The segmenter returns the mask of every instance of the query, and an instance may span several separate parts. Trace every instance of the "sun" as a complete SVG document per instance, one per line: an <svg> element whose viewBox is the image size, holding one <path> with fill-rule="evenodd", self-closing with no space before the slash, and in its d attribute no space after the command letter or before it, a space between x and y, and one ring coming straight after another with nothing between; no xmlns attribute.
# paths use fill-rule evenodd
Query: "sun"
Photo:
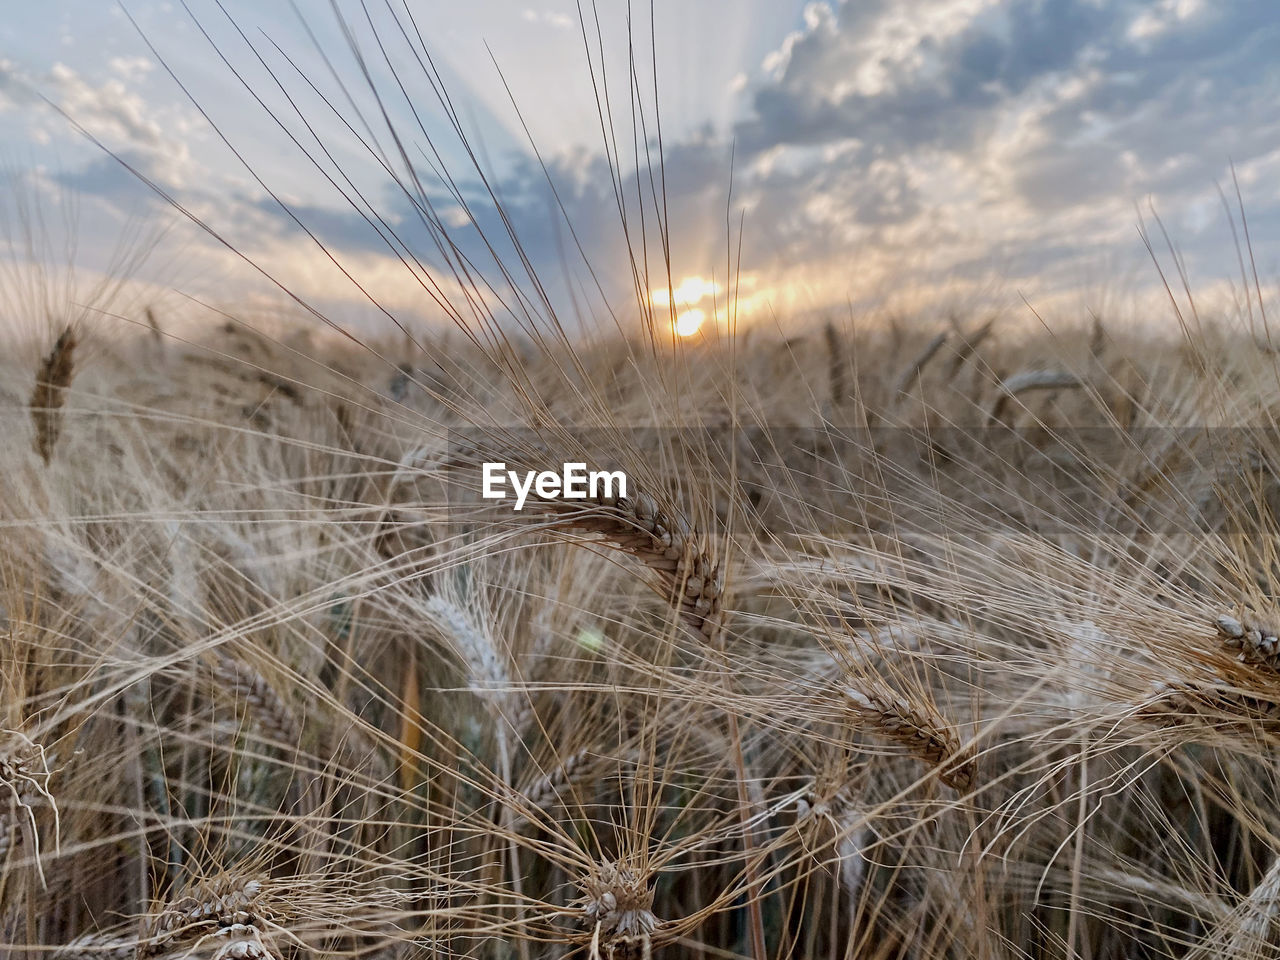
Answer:
<svg viewBox="0 0 1280 960"><path fill-rule="evenodd" d="M665 286L654 289L650 294L650 302L656 306L669 306L673 301L677 304L692 305L708 297L722 292L722 287L714 281L698 276L686 277L671 289Z"/></svg>
<svg viewBox="0 0 1280 960"><path fill-rule="evenodd" d="M722 287L713 280L697 276L688 276L672 287L661 287L650 291L650 303L657 308L673 308L673 331L678 337L689 338L698 334L707 318L707 311L696 304L722 292Z"/></svg>
<svg viewBox="0 0 1280 960"><path fill-rule="evenodd" d="M705 312L698 308L691 308L679 314L676 319L674 325L675 333L681 337L691 337L698 333L705 319Z"/></svg>

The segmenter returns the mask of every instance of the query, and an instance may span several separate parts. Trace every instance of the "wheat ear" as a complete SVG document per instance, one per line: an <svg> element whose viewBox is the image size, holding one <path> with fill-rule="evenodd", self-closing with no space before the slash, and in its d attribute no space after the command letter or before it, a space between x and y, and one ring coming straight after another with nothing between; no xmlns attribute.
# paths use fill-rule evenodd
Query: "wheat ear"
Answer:
<svg viewBox="0 0 1280 960"><path fill-rule="evenodd" d="M900 375L895 383L894 396L900 396L907 393L919 380L925 368L937 354L948 338L948 333L944 330L930 340L924 349Z"/></svg>
<svg viewBox="0 0 1280 960"><path fill-rule="evenodd" d="M824 329L824 337L828 353L829 373L830 401L833 409L839 407L849 395L850 391L847 374L848 363L841 334L831 322L826 322Z"/></svg>
<svg viewBox="0 0 1280 960"><path fill-rule="evenodd" d="M616 497L603 491L586 500L530 499L526 506L550 515L553 529L597 534L622 551L631 554L657 574L662 587L684 623L705 638L718 638L722 625L722 597L724 586L721 571L707 538L694 529L690 521L675 510L661 508L653 495L642 492L630 497ZM450 465L471 464L505 458L494 456L481 445L449 459Z"/></svg>
<svg viewBox="0 0 1280 960"><path fill-rule="evenodd" d="M222 950L250 938L249 929L258 933L257 943L261 944L261 934L267 930L272 918L266 906L262 883L257 880L243 880L230 877L223 877L215 881L199 884L167 904L145 920L137 951L138 960L158 957L181 946L203 940L211 936L225 936L229 938ZM220 954L227 957L274 956L270 954Z"/></svg>
<svg viewBox="0 0 1280 960"><path fill-rule="evenodd" d="M248 665L220 652L214 667L214 677L221 692L234 699L243 702L249 707L252 717L269 739L282 744L299 744L301 736L301 727L294 713L264 677Z"/></svg>
<svg viewBox="0 0 1280 960"><path fill-rule="evenodd" d="M995 326L997 318L993 316L970 335L961 335L961 341L955 349L955 354L950 363L948 369L949 376L954 377L969 358L976 352L979 347L991 334Z"/></svg>
<svg viewBox="0 0 1280 960"><path fill-rule="evenodd" d="M76 938L57 950L51 955L53 960L134 960L137 954L138 945L136 937L91 933Z"/></svg>
<svg viewBox="0 0 1280 960"><path fill-rule="evenodd" d="M1250 620L1242 621L1228 615L1222 615L1215 619L1215 626L1226 648L1239 651L1238 660L1246 664L1265 667L1273 671L1280 672L1280 636L1275 628L1264 626Z"/></svg>
<svg viewBox="0 0 1280 960"><path fill-rule="evenodd" d="M1178 681L1158 683L1148 699L1137 708L1136 717L1159 726L1181 726L1198 722L1215 728L1232 731L1247 739L1256 741L1259 733L1272 737L1280 735L1280 704L1270 698L1258 696L1223 683Z"/></svg>
<svg viewBox="0 0 1280 960"><path fill-rule="evenodd" d="M1247 898L1241 925L1231 940L1226 952L1227 956L1248 955L1244 952L1263 944L1273 948L1277 942L1277 920L1280 916L1280 858L1277 858Z"/></svg>
<svg viewBox="0 0 1280 960"><path fill-rule="evenodd" d="M695 532L687 520L674 512L662 509L652 495L641 493L633 497L600 496L585 506L565 510L562 501L540 501L544 507L563 512L555 525L562 529L599 534L607 541L635 557L656 573L665 592L683 621L696 633L708 639L718 638L723 622L722 598L724 587L721 570L704 537Z"/></svg>
<svg viewBox="0 0 1280 960"><path fill-rule="evenodd" d="M540 776L516 794L526 809L548 811L561 801L565 791L571 788L574 781L588 765L593 756L585 749L580 749L557 762L554 769ZM513 828L520 829L531 822L531 814L519 812L514 815L512 822Z"/></svg>
<svg viewBox="0 0 1280 960"><path fill-rule="evenodd" d="M647 871L623 862L603 862L577 882L583 895L574 905L580 909L580 921L591 931L591 955L599 955L602 940L605 948L603 956L649 959L653 935L662 925L653 911L654 891Z"/></svg>
<svg viewBox="0 0 1280 960"><path fill-rule="evenodd" d="M1219 957L1235 958L1275 956L1275 948L1280 940L1280 859L1277 858L1243 901L1214 927L1194 948L1185 954L1186 960L1208 960Z"/></svg>
<svg viewBox="0 0 1280 960"><path fill-rule="evenodd" d="M64 403L67 389L74 375L74 351L78 342L74 332L68 325L58 337L51 351L43 360L37 373L36 384L29 403L35 434L35 449L47 465L51 460L61 429L62 422L61 409Z"/></svg>
<svg viewBox="0 0 1280 960"><path fill-rule="evenodd" d="M998 387L999 394L988 415L988 426L1001 421L1010 400L1023 393L1034 391L1071 388L1083 388L1086 384L1076 375L1062 370L1027 370L1011 376L1001 381Z"/></svg>
<svg viewBox="0 0 1280 960"><path fill-rule="evenodd" d="M912 754L939 769L939 777L946 784L958 790L970 790L976 778L976 761L971 748L961 746L958 739L939 717L932 716L932 711L910 704L903 698L883 688L872 686L868 690L845 689L844 693L860 719L878 733L904 747Z"/></svg>

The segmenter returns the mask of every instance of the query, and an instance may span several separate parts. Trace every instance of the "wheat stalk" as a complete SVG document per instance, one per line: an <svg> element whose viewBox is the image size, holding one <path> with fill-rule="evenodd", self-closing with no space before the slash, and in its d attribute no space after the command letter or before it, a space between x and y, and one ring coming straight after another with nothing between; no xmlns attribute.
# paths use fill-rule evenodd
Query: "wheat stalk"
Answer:
<svg viewBox="0 0 1280 960"><path fill-rule="evenodd" d="M49 788L51 773L48 760L42 747L19 730L0 730L0 805L0 865L4 862L12 848L22 842L24 830L29 828L34 847L34 860L42 885L45 881L40 854L39 837L34 808L44 805L53 810L55 849L60 845L60 821L57 804Z"/></svg>
<svg viewBox="0 0 1280 960"><path fill-rule="evenodd" d="M864 853L870 833L865 812L857 802L861 787L863 769L852 774L844 763L834 764L827 763L819 772L805 794L796 801L797 826L826 823L832 831L836 857L839 862L839 877L852 917L857 905L866 868Z"/></svg>

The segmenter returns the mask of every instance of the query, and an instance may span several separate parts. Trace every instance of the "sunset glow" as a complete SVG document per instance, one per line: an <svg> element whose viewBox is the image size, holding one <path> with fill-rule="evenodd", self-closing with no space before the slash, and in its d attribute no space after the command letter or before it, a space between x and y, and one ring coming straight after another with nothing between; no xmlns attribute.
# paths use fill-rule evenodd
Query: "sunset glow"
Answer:
<svg viewBox="0 0 1280 960"><path fill-rule="evenodd" d="M698 333L706 317L705 312L697 308L693 308L678 314L674 326L676 334L681 337L691 337Z"/></svg>
<svg viewBox="0 0 1280 960"><path fill-rule="evenodd" d="M665 286L652 290L650 295L651 303L655 306L668 306L673 302L679 306L691 306L720 292L722 287L713 281L697 276L691 276L683 279L670 290Z"/></svg>

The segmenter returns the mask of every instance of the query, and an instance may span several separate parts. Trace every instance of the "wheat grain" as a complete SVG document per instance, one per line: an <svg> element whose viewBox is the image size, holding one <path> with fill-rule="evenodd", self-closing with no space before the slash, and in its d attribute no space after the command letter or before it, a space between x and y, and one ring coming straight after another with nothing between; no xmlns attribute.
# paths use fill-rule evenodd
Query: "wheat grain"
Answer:
<svg viewBox="0 0 1280 960"><path fill-rule="evenodd" d="M1215 619L1215 626L1226 648L1239 651L1237 660L1246 664L1265 667L1272 671L1280 671L1280 638L1276 629L1251 620L1241 621L1228 615L1222 615Z"/></svg>
<svg viewBox="0 0 1280 960"><path fill-rule="evenodd" d="M242 924L232 924L219 930L216 936L220 938L225 937L227 941L219 947L211 960L283 960L280 952L264 938L261 930L254 926Z"/></svg>

